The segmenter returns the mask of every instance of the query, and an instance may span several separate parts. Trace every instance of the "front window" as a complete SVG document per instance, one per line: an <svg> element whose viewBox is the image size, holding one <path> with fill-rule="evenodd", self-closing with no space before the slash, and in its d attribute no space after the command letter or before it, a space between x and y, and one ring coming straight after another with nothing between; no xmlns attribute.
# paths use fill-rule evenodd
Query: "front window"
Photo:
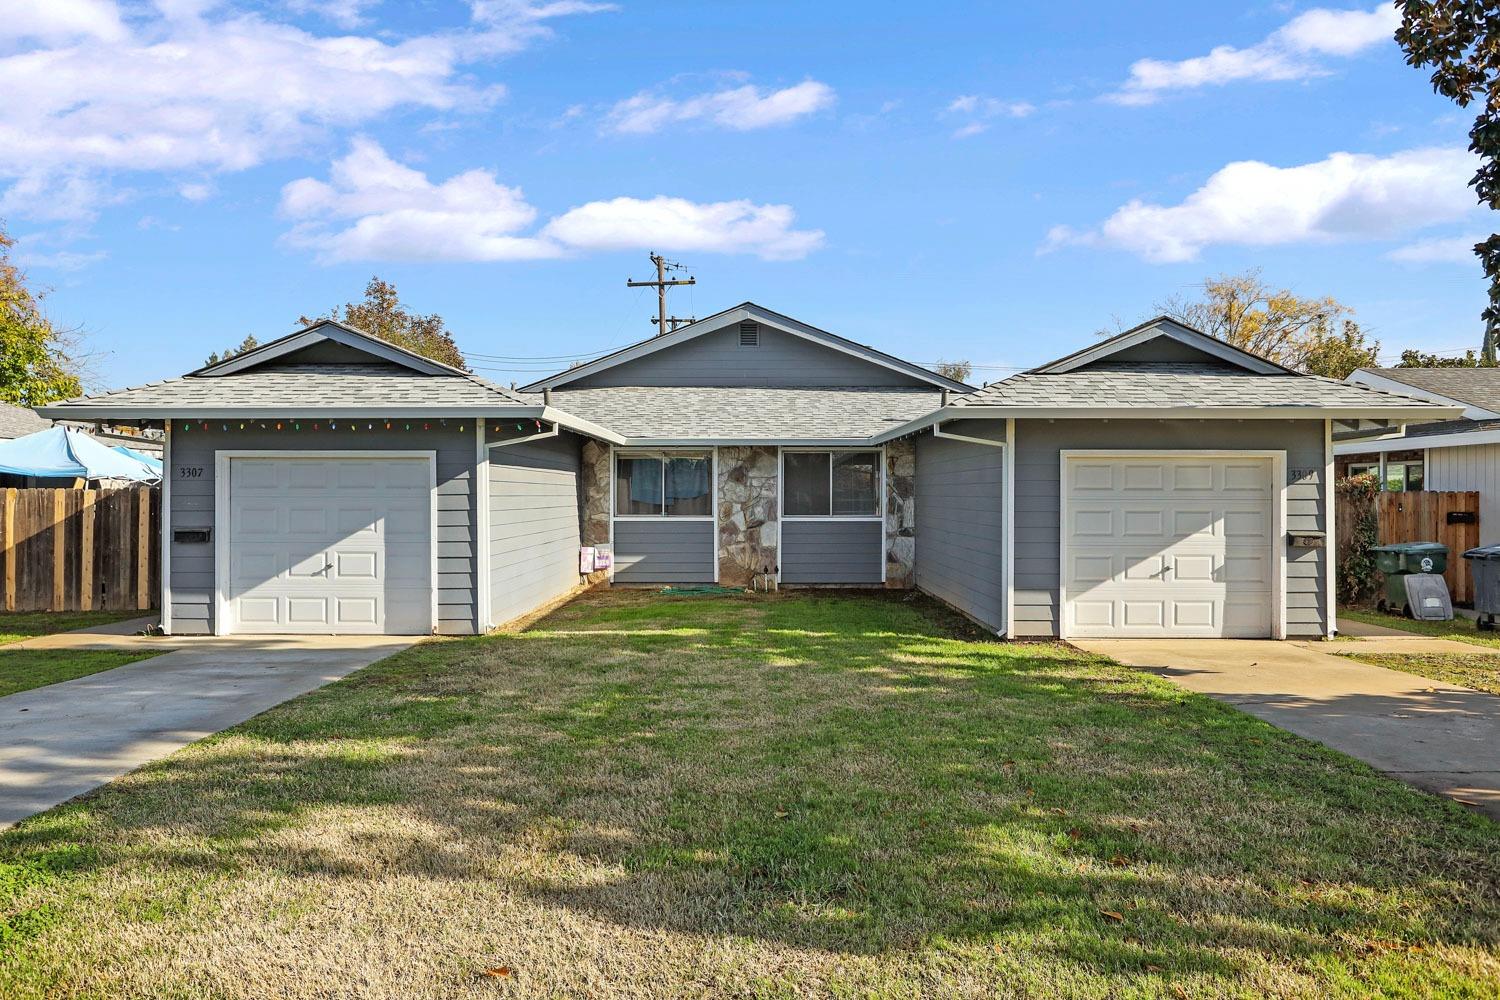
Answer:
<svg viewBox="0 0 1500 1000"><path fill-rule="evenodd" d="M1420 491L1424 489L1424 464L1420 461L1412 462L1387 462L1384 487L1388 492L1405 492Z"/></svg>
<svg viewBox="0 0 1500 1000"><path fill-rule="evenodd" d="M879 517L881 512L881 460L879 451L828 451L812 452L790 451L783 454L783 497L786 517Z"/></svg>
<svg viewBox="0 0 1500 1000"><path fill-rule="evenodd" d="M631 455L617 455L615 474L615 515L621 516L712 517L712 461L708 455L679 455L665 454Z"/></svg>

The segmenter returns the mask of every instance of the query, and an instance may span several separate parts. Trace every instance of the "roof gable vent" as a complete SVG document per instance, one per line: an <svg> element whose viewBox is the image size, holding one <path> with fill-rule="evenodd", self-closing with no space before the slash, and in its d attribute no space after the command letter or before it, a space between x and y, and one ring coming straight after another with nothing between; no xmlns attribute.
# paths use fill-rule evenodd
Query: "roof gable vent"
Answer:
<svg viewBox="0 0 1500 1000"><path fill-rule="evenodd" d="M756 321L747 319L740 322L739 327L739 346L744 347L758 347L760 327Z"/></svg>

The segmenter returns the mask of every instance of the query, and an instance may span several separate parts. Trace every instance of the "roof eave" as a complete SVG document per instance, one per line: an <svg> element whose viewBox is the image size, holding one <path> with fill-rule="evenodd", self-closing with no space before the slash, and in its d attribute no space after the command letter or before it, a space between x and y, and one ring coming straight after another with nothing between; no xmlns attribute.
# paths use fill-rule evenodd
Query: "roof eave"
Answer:
<svg viewBox="0 0 1500 1000"><path fill-rule="evenodd" d="M1131 419L1136 420L1189 419L1279 420L1292 419L1379 419L1403 421L1448 417L1461 412L1458 408L1431 406L1300 406L1050 407L976 404L944 406L873 437L871 443L883 443L924 430L941 421L963 419Z"/></svg>
<svg viewBox="0 0 1500 1000"><path fill-rule="evenodd" d="M301 405L266 406L206 406L198 407L143 405L83 405L53 404L37 410L52 419L93 420L186 420L244 418L298 418L302 419L416 416L486 418L490 416L541 417L545 408L539 405L465 406L424 406L402 405L337 407Z"/></svg>

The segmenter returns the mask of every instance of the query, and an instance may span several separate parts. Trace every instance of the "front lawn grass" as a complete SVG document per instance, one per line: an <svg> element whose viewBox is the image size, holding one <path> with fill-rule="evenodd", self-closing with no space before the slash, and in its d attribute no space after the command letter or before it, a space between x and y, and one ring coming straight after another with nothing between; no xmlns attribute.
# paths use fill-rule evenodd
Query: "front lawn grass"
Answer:
<svg viewBox="0 0 1500 1000"><path fill-rule="evenodd" d="M0 649L0 697L37 687L74 679L157 655L160 651L33 649Z"/></svg>
<svg viewBox="0 0 1500 1000"><path fill-rule="evenodd" d="M1500 695L1500 655L1479 653L1455 655L1445 654L1341 654L1360 662L1414 674L1433 680Z"/></svg>
<svg viewBox="0 0 1500 1000"><path fill-rule="evenodd" d="M1372 609L1339 607L1338 612L1339 617L1438 638L1445 638L1480 646L1500 648L1500 631L1479 632L1474 621L1459 614L1452 621L1419 621L1405 618L1399 615L1381 613Z"/></svg>
<svg viewBox="0 0 1500 1000"><path fill-rule="evenodd" d="M1219 703L1068 647L975 641L924 600L840 595L678 599L616 591L584 597L522 633L425 643L187 749L0 836L0 996L25 997L1027 997L1494 996L1500 975L1500 826Z"/></svg>
<svg viewBox="0 0 1500 1000"><path fill-rule="evenodd" d="M47 612L0 612L0 646L40 636L51 635L144 616L150 612L132 611Z"/></svg>

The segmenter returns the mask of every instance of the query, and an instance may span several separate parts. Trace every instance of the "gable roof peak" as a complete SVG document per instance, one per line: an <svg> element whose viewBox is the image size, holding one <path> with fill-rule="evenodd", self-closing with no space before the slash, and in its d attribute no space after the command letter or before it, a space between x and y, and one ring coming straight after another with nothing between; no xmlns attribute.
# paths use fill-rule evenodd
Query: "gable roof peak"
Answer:
<svg viewBox="0 0 1500 1000"><path fill-rule="evenodd" d="M938 388L962 393L973 391L973 387L941 375L914 363L811 325L747 300L664 334L657 334L585 363L521 387L521 392L532 392L547 388L558 388L577 380L721 329L736 322L751 319L796 337L802 338L880 366L902 372Z"/></svg>
<svg viewBox="0 0 1500 1000"><path fill-rule="evenodd" d="M1170 316L1162 314L1085 348L1032 369L1025 374L1063 374L1108 358L1129 348L1160 338L1168 338L1193 348L1220 361L1256 374L1305 376L1256 354L1206 333Z"/></svg>
<svg viewBox="0 0 1500 1000"><path fill-rule="evenodd" d="M236 355L187 373L186 377L218 377L246 371L324 341L338 343L369 355L374 359L410 369L421 374L470 377L470 373L424 356L378 336L331 318L321 318L291 333Z"/></svg>

